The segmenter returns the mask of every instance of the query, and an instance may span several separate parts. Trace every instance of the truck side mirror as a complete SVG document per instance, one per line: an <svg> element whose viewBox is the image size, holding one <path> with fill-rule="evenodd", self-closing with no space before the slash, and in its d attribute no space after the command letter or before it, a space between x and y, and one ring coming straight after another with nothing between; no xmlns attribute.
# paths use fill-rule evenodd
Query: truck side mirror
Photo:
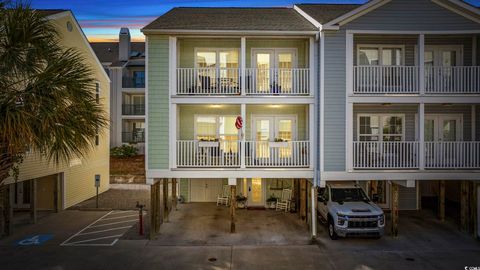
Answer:
<svg viewBox="0 0 480 270"><path fill-rule="evenodd" d="M375 204L376 203L379 201L379 195L377 194L373 194L372 196L372 200Z"/></svg>

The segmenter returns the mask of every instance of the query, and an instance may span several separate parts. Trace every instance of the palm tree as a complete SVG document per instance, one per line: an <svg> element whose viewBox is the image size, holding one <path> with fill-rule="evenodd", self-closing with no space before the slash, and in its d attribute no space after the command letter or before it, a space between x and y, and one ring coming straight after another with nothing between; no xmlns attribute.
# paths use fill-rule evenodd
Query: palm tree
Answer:
<svg viewBox="0 0 480 270"><path fill-rule="evenodd" d="M9 175L18 176L18 167L27 151L41 153L50 161L55 163L66 162L74 157L85 156L93 146L98 131L107 126L107 116L94 96L95 83L92 71L87 65L80 53L72 48L65 48L59 45L59 34L53 24L38 11L23 3L9 4L0 0L0 186Z"/></svg>

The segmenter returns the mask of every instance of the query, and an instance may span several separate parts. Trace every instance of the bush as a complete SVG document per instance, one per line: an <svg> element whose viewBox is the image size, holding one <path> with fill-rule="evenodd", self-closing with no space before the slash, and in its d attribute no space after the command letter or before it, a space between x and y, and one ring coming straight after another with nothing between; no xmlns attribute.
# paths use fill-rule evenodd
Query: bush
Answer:
<svg viewBox="0 0 480 270"><path fill-rule="evenodd" d="M131 145L123 145L119 147L115 147L110 150L110 155L113 157L120 158L124 158L136 156L138 151L136 147Z"/></svg>

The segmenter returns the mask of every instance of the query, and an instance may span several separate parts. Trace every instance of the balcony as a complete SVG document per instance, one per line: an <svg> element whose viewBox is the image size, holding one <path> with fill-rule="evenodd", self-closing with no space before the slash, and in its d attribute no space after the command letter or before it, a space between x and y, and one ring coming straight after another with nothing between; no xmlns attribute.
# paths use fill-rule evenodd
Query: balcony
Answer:
<svg viewBox="0 0 480 270"><path fill-rule="evenodd" d="M137 131L133 132L122 132L122 142L125 143L144 143L145 141L145 132L143 131Z"/></svg>
<svg viewBox="0 0 480 270"><path fill-rule="evenodd" d="M123 104L122 107L122 115L145 115L145 104Z"/></svg>
<svg viewBox="0 0 480 270"><path fill-rule="evenodd" d="M176 145L177 156L176 159L176 167L181 168L240 168L242 160L241 153L243 143L240 141L208 141L186 140L177 140ZM283 168L310 167L310 141L271 142L265 141L245 141L245 168Z"/></svg>
<svg viewBox="0 0 480 270"><path fill-rule="evenodd" d="M438 142L425 142L422 149L419 141L384 142L358 141L353 143L353 165L354 169L418 169L420 166L420 149L424 150L425 162L425 169L480 169L480 142L476 141Z"/></svg>
<svg viewBox="0 0 480 270"><path fill-rule="evenodd" d="M417 66L354 66L354 94L420 94L420 68ZM425 67L425 94L480 94L480 66L464 66L442 67L435 66L433 67Z"/></svg>
<svg viewBox="0 0 480 270"><path fill-rule="evenodd" d="M310 83L309 68L272 68L268 69L248 68L245 71L245 94L250 95L310 95ZM240 95L242 90L241 87L241 69L233 68L177 68L177 95Z"/></svg>
<svg viewBox="0 0 480 270"><path fill-rule="evenodd" d="M122 88L145 88L145 78L143 77L135 77L123 76L122 79Z"/></svg>

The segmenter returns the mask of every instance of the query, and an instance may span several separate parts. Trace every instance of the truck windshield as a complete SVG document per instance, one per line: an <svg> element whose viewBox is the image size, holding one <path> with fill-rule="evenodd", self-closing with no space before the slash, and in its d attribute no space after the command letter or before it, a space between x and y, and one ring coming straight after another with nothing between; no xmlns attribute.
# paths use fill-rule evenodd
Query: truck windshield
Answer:
<svg viewBox="0 0 480 270"><path fill-rule="evenodd" d="M346 202L365 201L369 201L368 197L365 194L362 189L358 188L334 188L336 189L331 189L331 193L333 203L334 202Z"/></svg>

